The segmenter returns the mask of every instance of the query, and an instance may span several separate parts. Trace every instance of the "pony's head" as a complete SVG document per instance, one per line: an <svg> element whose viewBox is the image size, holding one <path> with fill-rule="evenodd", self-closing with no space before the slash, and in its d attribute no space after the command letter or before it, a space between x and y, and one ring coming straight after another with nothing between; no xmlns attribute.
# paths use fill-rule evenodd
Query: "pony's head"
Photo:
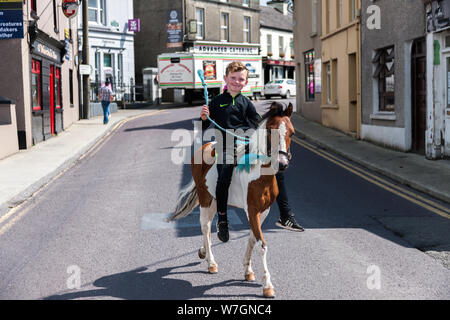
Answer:
<svg viewBox="0 0 450 320"><path fill-rule="evenodd" d="M266 128L270 134L268 137L268 153L271 154L272 150L278 150L278 155L279 171L283 171L288 168L291 157L290 149L291 139L295 132L294 128L290 120L293 112L293 106L290 102L287 107L281 103L277 102L273 102L266 113L262 117L262 121L267 120L266 124Z"/></svg>

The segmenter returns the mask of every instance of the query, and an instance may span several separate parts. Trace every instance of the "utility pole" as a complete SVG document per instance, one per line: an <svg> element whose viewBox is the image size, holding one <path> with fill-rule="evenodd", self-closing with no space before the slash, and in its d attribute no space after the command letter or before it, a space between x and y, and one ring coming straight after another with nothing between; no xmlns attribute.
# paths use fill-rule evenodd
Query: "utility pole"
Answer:
<svg viewBox="0 0 450 320"><path fill-rule="evenodd" d="M82 21L83 25L82 27L83 31L83 36L82 59L84 65L90 65L89 52L88 17L88 0L83 0L83 17ZM90 75L88 74L83 76L83 119L89 119L90 111Z"/></svg>

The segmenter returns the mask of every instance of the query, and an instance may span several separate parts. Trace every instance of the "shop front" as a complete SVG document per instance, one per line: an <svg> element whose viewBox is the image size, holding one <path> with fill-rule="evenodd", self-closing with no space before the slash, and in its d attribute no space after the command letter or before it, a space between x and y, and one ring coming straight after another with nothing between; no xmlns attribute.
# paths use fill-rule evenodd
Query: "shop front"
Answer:
<svg viewBox="0 0 450 320"><path fill-rule="evenodd" d="M272 59L268 58L263 60L264 78L264 82L267 83L273 80L286 78L295 80L295 61L289 61Z"/></svg>
<svg viewBox="0 0 450 320"><path fill-rule="evenodd" d="M63 115L62 82L62 73L61 71L62 63L65 53L65 47L63 43L49 37L42 33L38 33L38 36L31 42L30 49L31 56L30 77L31 85L32 117L32 134L33 144L46 140L62 131L64 127L63 122Z"/></svg>

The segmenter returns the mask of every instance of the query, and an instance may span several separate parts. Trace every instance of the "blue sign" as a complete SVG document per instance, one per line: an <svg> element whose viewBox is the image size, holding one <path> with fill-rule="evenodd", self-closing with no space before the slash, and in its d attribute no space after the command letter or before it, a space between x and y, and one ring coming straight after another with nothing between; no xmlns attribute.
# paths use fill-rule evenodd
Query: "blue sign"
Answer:
<svg viewBox="0 0 450 320"><path fill-rule="evenodd" d="M23 17L23 10L2 10L0 6L0 40L3 39L24 38Z"/></svg>

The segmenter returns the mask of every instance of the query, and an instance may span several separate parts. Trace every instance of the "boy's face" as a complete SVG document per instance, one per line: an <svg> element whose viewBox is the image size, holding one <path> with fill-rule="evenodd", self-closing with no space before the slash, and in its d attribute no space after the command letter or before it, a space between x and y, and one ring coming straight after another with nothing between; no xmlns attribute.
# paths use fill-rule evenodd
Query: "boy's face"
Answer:
<svg viewBox="0 0 450 320"><path fill-rule="evenodd" d="M248 74L246 70L242 70L244 71L232 72L228 73L230 74L224 76L224 79L228 89L227 89L229 93L233 95L234 94L240 93L243 88L247 85L248 81Z"/></svg>

